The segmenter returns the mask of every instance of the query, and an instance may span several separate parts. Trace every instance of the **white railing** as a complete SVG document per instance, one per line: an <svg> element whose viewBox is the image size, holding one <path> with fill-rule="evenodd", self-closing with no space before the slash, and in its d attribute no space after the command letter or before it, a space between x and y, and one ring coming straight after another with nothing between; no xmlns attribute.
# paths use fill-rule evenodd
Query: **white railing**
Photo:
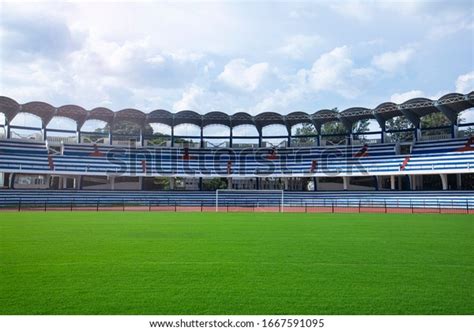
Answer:
<svg viewBox="0 0 474 331"><path fill-rule="evenodd" d="M292 147L304 147L317 146L317 142L316 140L314 141L292 141Z"/></svg>
<svg viewBox="0 0 474 331"><path fill-rule="evenodd" d="M95 139L91 139L90 137L86 136L81 136L81 143L88 144L104 144L108 145L110 140L107 138L102 137Z"/></svg>
<svg viewBox="0 0 474 331"><path fill-rule="evenodd" d="M335 142L331 140L325 139L321 139L321 146L340 146L347 145L347 140L345 139L341 140L337 142Z"/></svg>
<svg viewBox="0 0 474 331"><path fill-rule="evenodd" d="M43 139L42 134L38 133L26 134L27 135L18 134L17 132L11 131L12 138L17 139L24 140L28 140L43 141Z"/></svg>
<svg viewBox="0 0 474 331"><path fill-rule="evenodd" d="M171 146L171 142L167 140L160 141L159 143L153 142L150 140L146 139L144 145L147 146L165 147L169 147Z"/></svg>
<svg viewBox="0 0 474 331"><path fill-rule="evenodd" d="M196 142L188 143L190 142L181 143L175 142L174 145L174 147L178 147L181 148L185 147L192 148L200 148L200 143Z"/></svg>
<svg viewBox="0 0 474 331"><path fill-rule="evenodd" d="M113 139L112 142L113 145L127 146L132 145L132 146L136 146L140 145L140 142L132 139L122 139L124 140Z"/></svg>
<svg viewBox="0 0 474 331"><path fill-rule="evenodd" d="M381 143L381 139L354 139L352 143L354 145L372 144L377 144Z"/></svg>
<svg viewBox="0 0 474 331"><path fill-rule="evenodd" d="M77 139L78 138L74 136L70 137L52 136L48 137L47 138L48 143L57 144L66 143L70 144L74 144L78 143Z"/></svg>
<svg viewBox="0 0 474 331"><path fill-rule="evenodd" d="M248 143L233 143L233 148L258 148L258 144Z"/></svg>
<svg viewBox="0 0 474 331"><path fill-rule="evenodd" d="M439 140L443 140L450 139L451 137L451 135L447 133L443 133L445 134L427 135L422 135L421 137L421 141L428 141Z"/></svg>

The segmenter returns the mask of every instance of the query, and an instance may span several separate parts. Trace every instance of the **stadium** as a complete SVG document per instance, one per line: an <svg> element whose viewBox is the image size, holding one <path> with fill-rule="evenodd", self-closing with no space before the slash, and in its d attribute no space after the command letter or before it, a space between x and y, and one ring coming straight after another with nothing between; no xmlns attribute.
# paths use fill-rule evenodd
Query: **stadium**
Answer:
<svg viewBox="0 0 474 331"><path fill-rule="evenodd" d="M19 103L6 96L0 97L0 111L4 116L0 148L0 200L3 261L0 314L473 314L474 308L472 299L474 184L474 123L460 121L460 114L473 111L474 91L469 94L450 93L436 100L416 97L401 104L385 102L373 109L356 107L340 111L323 109L313 113L293 112L283 115L269 111L261 114L211 112L202 114L187 110L174 113L161 109L145 112L135 109L112 110L100 107L88 110L76 105L55 106L42 102ZM21 113L35 116L41 126L20 126L14 120ZM73 120L77 130L48 127L56 117ZM424 127L422 118L442 115L450 125ZM363 120L378 123L380 131L358 132L353 129ZM187 136L174 133L179 125L194 125L200 134ZM409 122L409 128L389 129L385 123L397 117ZM208 126L226 127L229 135L205 135ZM89 131L82 129L88 121L102 121L104 129ZM336 122L344 132L324 134L324 126ZM241 125L253 127L256 135L235 135ZM280 126L282 134L264 135L265 127ZM152 124L168 126L169 133L149 131ZM312 127L306 135L294 127Z"/></svg>

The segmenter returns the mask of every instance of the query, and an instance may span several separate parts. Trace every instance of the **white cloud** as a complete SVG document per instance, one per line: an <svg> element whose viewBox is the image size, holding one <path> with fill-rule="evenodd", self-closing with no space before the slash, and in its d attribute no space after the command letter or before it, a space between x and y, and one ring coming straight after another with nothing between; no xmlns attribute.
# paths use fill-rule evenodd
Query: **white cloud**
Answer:
<svg viewBox="0 0 474 331"><path fill-rule="evenodd" d="M375 55L372 60L372 64L378 68L385 71L390 72L394 72L407 63L411 59L415 52L413 48L405 48L397 51L390 52L386 52L378 55Z"/></svg>
<svg viewBox="0 0 474 331"><path fill-rule="evenodd" d="M314 91L327 91L334 92L347 98L351 98L355 97L360 93L361 83L365 81L373 75L373 70L369 68L355 68L350 53L350 48L345 46L335 48L331 51L320 56L313 64L311 70L300 70L299 75L304 77L310 89Z"/></svg>
<svg viewBox="0 0 474 331"><path fill-rule="evenodd" d="M193 85L183 92L182 95L181 99L177 101L173 104L173 110L177 111L184 110L197 110L200 108L199 104L198 99L203 95L204 91L203 89L197 86Z"/></svg>
<svg viewBox="0 0 474 331"><path fill-rule="evenodd" d="M471 72L461 75L457 78L456 83L456 92L463 93L468 93L472 91L474 91L474 71L471 71Z"/></svg>
<svg viewBox="0 0 474 331"><path fill-rule="evenodd" d="M437 40L447 37L460 32L464 32L472 35L474 28L474 23L471 18L466 19L461 15L447 15L447 22L440 22L430 29L429 34L428 32L428 37L432 39Z"/></svg>
<svg viewBox="0 0 474 331"><path fill-rule="evenodd" d="M202 111L220 110L231 113L249 110L253 112L272 110L284 113L295 109L311 111L318 107L337 106L341 108L385 100L384 91L418 90L451 92L455 81L443 79L443 71L432 71L436 67L449 67L453 57L445 52L436 52L425 58L423 65L409 67L410 88L399 75L380 75L384 72L395 72L413 58L415 49L435 49L440 41L429 37L450 35L449 43L456 44L456 65L465 75L460 76L456 85L459 91L472 90L472 47L461 34L472 32L471 4L419 5L408 1L384 3L364 0L351 0L337 3L286 3L276 6L266 2L258 6L228 2L156 3L79 3L26 5L9 3L4 6L0 26L0 93L23 102L41 100L59 106L70 102L89 108L105 106L115 110L128 107L149 110L160 108L181 110L185 108ZM334 49L320 50L324 45L348 45ZM392 23L403 15L402 30ZM387 45L395 45L391 52L383 54Z"/></svg>
<svg viewBox="0 0 474 331"><path fill-rule="evenodd" d="M229 86L246 91L253 91L258 88L262 81L269 71L269 64L265 62L249 65L245 59L234 59L225 65L223 72L219 74L218 79Z"/></svg>
<svg viewBox="0 0 474 331"><path fill-rule="evenodd" d="M266 111L272 111L276 112L285 113L293 111L287 107L292 103L300 99L305 92L304 87L292 86L286 90L282 90L278 89L267 95L264 99L248 110L251 114L257 114Z"/></svg>
<svg viewBox="0 0 474 331"><path fill-rule="evenodd" d="M351 1L340 1L332 3L330 7L340 15L347 17L353 18L360 21L367 21L372 18L373 14L373 8L374 10L373 4L367 3L363 1L357 1L353 0Z"/></svg>
<svg viewBox="0 0 474 331"><path fill-rule="evenodd" d="M285 40L285 45L277 49L277 52L290 57L294 59L300 59L306 54L315 46L321 43L322 39L319 35L305 35L299 34L290 37Z"/></svg>
<svg viewBox="0 0 474 331"><path fill-rule="evenodd" d="M409 91L401 93L396 93L391 96L390 100L395 103L400 104L410 99L420 97L424 97L425 95L423 91L417 90L413 90Z"/></svg>

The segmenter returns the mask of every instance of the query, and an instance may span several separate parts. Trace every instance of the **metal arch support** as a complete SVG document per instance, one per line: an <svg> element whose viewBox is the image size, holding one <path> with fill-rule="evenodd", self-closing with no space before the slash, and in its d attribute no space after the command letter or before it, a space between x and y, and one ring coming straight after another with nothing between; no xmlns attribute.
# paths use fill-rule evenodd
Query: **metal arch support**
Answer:
<svg viewBox="0 0 474 331"><path fill-rule="evenodd" d="M47 126L51 121L57 114L58 112L58 108L55 108L54 113L51 114L51 116L45 118L41 118L41 120L45 129Z"/></svg>
<svg viewBox="0 0 474 331"><path fill-rule="evenodd" d="M353 129L352 127L354 123L355 122L352 122L343 117L339 116L338 118L339 120L343 125L345 127L348 134L352 134Z"/></svg>
<svg viewBox="0 0 474 331"><path fill-rule="evenodd" d="M321 134L322 123L314 119L311 119L311 123L314 127L316 130L318 135L322 135Z"/></svg>
<svg viewBox="0 0 474 331"><path fill-rule="evenodd" d="M458 114L454 111L448 106L444 105L435 104L435 107L446 116L451 123L451 124L456 125L457 123L458 118Z"/></svg>
<svg viewBox="0 0 474 331"><path fill-rule="evenodd" d="M419 128L420 126L420 122L421 122L420 118L411 111L408 109L400 109L399 107L399 109L404 116L413 124L415 128Z"/></svg>
<svg viewBox="0 0 474 331"><path fill-rule="evenodd" d="M386 130L386 121L381 115L374 112L374 114L373 114L375 119L378 123L382 131L385 132Z"/></svg>
<svg viewBox="0 0 474 331"><path fill-rule="evenodd" d="M7 116L7 114L5 114L5 119L9 121L11 123L17 115L21 112L22 112L22 105L19 105L19 106L18 110L17 110L10 114L10 116Z"/></svg>
<svg viewBox="0 0 474 331"><path fill-rule="evenodd" d="M464 98L465 100L470 102L474 108L474 97L471 98L472 92L470 93L469 94L464 96Z"/></svg>

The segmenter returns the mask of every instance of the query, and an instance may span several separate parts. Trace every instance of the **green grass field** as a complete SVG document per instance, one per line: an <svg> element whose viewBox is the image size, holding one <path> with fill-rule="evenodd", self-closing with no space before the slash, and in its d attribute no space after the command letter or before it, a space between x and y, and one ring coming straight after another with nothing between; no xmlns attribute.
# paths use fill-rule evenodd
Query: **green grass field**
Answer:
<svg viewBox="0 0 474 331"><path fill-rule="evenodd" d="M29 213L0 213L0 314L474 314L474 217L466 215L331 214L215 213L70 212Z"/></svg>

